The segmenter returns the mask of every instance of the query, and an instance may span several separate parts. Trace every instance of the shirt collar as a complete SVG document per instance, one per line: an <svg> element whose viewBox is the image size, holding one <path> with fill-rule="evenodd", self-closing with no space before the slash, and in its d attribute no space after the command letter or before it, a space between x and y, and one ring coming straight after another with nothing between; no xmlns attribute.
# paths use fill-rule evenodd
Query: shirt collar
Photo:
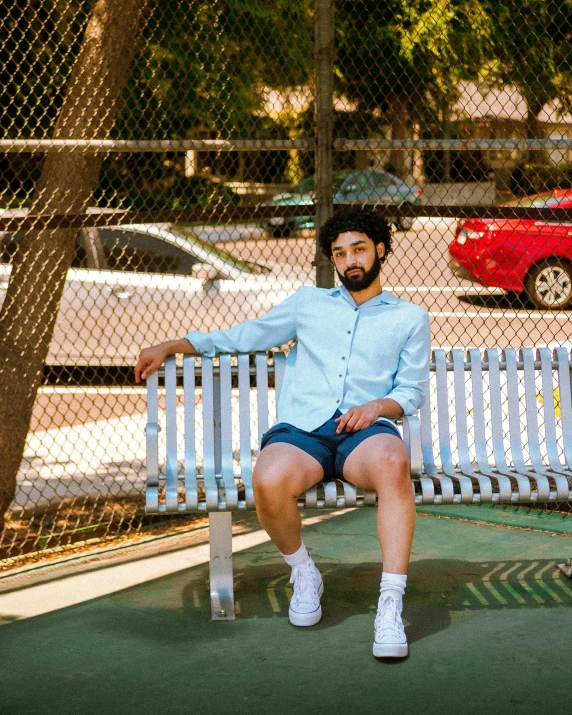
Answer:
<svg viewBox="0 0 572 715"><path fill-rule="evenodd" d="M380 294L361 305L377 305L385 303L388 304L398 304L400 299L389 292L384 289ZM355 307L355 303L349 291L343 285L339 285L327 291L329 295L334 296L338 295L351 303L351 305Z"/></svg>

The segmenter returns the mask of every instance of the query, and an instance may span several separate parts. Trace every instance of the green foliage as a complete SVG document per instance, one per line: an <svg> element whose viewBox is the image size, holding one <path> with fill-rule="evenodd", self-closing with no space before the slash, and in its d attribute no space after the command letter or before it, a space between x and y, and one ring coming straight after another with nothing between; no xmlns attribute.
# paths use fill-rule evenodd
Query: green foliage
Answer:
<svg viewBox="0 0 572 715"><path fill-rule="evenodd" d="M511 177L511 187L512 193L516 196L524 196L543 192L558 188L564 189L568 189L572 188L572 166L567 165L561 166L556 166L553 164L535 164L524 163L517 165L513 171Z"/></svg>
<svg viewBox="0 0 572 715"><path fill-rule="evenodd" d="M145 32L145 44L131 76L125 106L115 130L116 135L126 138L211 138L215 137L268 138L287 135L283 127L263 114L264 88L282 89L308 83L312 75L312 3L308 0L275 1L257 0L216 0L212 2L176 2L169 0L157 4Z"/></svg>
<svg viewBox="0 0 572 715"><path fill-rule="evenodd" d="M338 5L336 33L337 43L337 82L339 94L345 94L361 108L389 113L394 96L407 96L411 118L426 125L439 120L442 105L451 106L456 98L460 80L476 78L480 68L490 54L492 43L490 36L488 14L481 0L391 0L381 3L374 0L342 0Z"/></svg>
<svg viewBox="0 0 572 715"><path fill-rule="evenodd" d="M161 154L143 155L139 154L126 158L122 155L116 156L107 161L103 168L99 185L95 197L96 206L148 210L159 209L226 208L237 204L240 197L221 182L202 175L185 177L179 156Z"/></svg>
<svg viewBox="0 0 572 715"><path fill-rule="evenodd" d="M491 18L494 42L494 62L485 67L484 75L491 84L510 84L517 87L527 102L531 115L536 116L545 104L555 99L560 102L562 111L569 111L572 107L572 0L486 0Z"/></svg>
<svg viewBox="0 0 572 715"><path fill-rule="evenodd" d="M60 109L67 80L80 46L82 34L93 3L80 0L68 0L64 3L57 0L8 0L2 3L0 27L0 110L2 114L2 125L0 131L2 137L29 137L40 138L48 136Z"/></svg>

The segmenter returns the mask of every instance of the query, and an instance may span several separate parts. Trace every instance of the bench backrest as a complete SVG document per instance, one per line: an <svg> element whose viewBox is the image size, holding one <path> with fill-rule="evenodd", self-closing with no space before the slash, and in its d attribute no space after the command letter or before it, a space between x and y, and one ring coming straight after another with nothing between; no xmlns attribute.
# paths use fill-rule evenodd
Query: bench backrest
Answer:
<svg viewBox="0 0 572 715"><path fill-rule="evenodd" d="M418 501L544 501L569 500L572 495L568 471L572 463L572 406L570 386L570 358L565 348L525 348L521 350L473 349L434 350L432 357L431 376L421 414L422 489ZM182 368L177 368L175 358L168 358L164 372L164 388L160 389L157 372L148 379L147 466L147 510L171 512L255 508L252 487L253 458L262 436L275 417L275 405L284 373L285 357L283 353L223 356L214 359L185 357ZM306 505L347 506L356 502L355 489L344 484L342 498L336 495L336 485L325 485L325 497L318 503L315 490L306 496ZM164 431L159 432L159 396L164 402ZM159 453L166 455L164 471L159 462Z"/></svg>

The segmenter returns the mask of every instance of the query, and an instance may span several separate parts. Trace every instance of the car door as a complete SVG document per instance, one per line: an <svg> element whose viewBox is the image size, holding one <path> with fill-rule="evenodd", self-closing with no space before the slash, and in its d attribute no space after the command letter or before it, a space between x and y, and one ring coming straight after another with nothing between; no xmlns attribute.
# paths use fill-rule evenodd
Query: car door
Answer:
<svg viewBox="0 0 572 715"><path fill-rule="evenodd" d="M104 262L98 269L79 277L83 285L77 285L73 279L69 281L71 292L82 298L76 302L74 313L78 322L84 326L82 330L74 331L78 339L77 353L81 354L82 363L113 365L132 365L143 346L163 341L186 333L190 315L201 312L204 277L196 277L191 274L194 265L200 263L195 255L146 232L143 227L110 227L92 231L92 237Z"/></svg>

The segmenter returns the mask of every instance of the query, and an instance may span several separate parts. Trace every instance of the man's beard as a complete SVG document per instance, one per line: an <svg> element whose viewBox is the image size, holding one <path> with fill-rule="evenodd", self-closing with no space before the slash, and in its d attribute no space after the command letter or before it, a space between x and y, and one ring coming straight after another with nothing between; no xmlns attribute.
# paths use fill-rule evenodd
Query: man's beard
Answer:
<svg viewBox="0 0 572 715"><path fill-rule="evenodd" d="M367 289L379 276L381 268L381 261L377 253L371 268L367 271L360 267L359 268L360 273L354 277L347 277L347 271L356 270L357 267L349 268L343 276L339 271L336 271L341 282L350 292L358 292Z"/></svg>

